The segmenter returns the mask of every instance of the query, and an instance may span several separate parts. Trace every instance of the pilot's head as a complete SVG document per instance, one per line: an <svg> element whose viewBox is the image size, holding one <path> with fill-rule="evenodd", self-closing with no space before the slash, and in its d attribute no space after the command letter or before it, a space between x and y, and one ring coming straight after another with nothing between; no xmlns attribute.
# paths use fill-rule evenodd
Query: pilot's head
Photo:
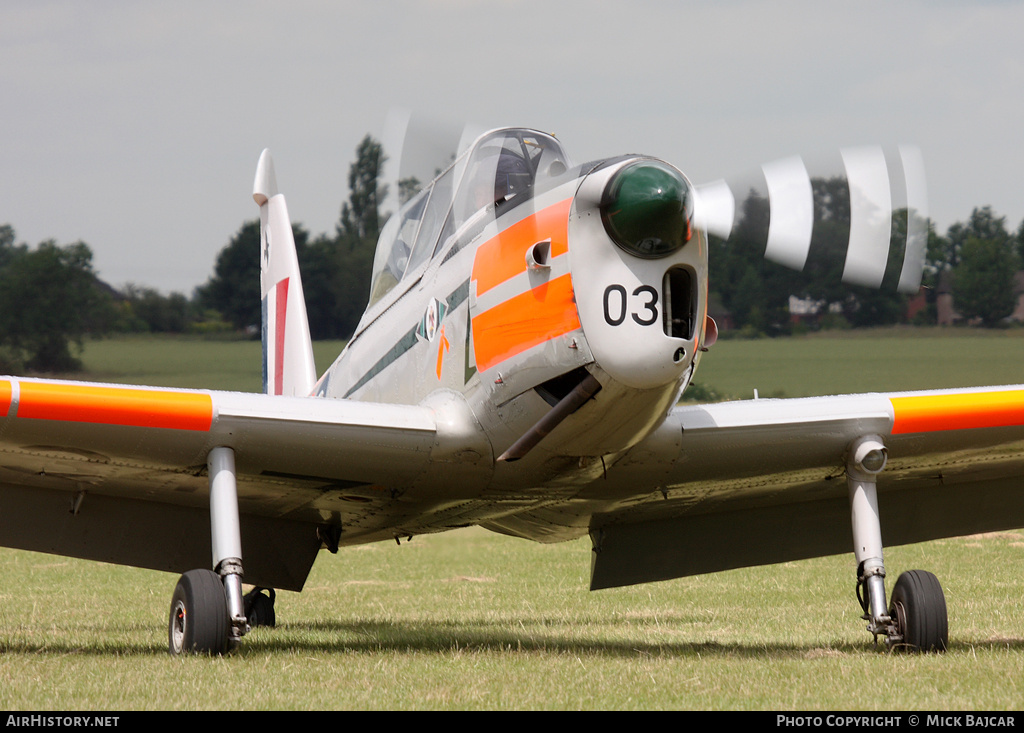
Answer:
<svg viewBox="0 0 1024 733"><path fill-rule="evenodd" d="M520 194L529 189L533 182L533 178L528 163L518 154L507 149L502 149L498 160L495 174L494 201L498 202L515 195Z"/></svg>
<svg viewBox="0 0 1024 733"><path fill-rule="evenodd" d="M530 164L519 154L498 144L483 148L477 152L465 185L455 209L460 214L459 223L466 221L475 212L528 190L533 185Z"/></svg>

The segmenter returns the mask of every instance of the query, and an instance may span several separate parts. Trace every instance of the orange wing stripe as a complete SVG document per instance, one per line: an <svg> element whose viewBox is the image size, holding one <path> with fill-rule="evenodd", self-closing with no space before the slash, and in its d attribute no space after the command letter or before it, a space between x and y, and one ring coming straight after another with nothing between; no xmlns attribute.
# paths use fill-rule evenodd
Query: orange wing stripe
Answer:
<svg viewBox="0 0 1024 733"><path fill-rule="evenodd" d="M5 381L0 381L0 419L8 414L10 408L12 396L12 386L10 381L3 380Z"/></svg>
<svg viewBox="0 0 1024 733"><path fill-rule="evenodd" d="M201 431L208 431L212 425L213 412L212 397L206 394L93 386L21 382L16 417L21 418L68 421L140 427L151 427Z"/></svg>
<svg viewBox="0 0 1024 733"><path fill-rule="evenodd" d="M568 199L543 209L515 224L480 245L475 258L473 273L479 295L527 270L526 249L541 241L551 240L550 256L555 257L567 252L567 225L572 199Z"/></svg>
<svg viewBox="0 0 1024 733"><path fill-rule="evenodd" d="M894 434L1024 425L1024 390L899 397L891 398L895 417L892 433Z"/></svg>
<svg viewBox="0 0 1024 733"><path fill-rule="evenodd" d="M472 325L476 363L479 369L486 370L512 356L551 339L580 328L570 275L566 274L514 297L473 318Z"/></svg>

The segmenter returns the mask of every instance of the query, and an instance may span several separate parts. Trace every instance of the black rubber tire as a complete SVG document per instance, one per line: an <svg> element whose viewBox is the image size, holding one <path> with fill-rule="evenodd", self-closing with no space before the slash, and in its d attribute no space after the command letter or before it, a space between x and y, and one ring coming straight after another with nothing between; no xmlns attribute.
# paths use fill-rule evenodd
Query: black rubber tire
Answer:
<svg viewBox="0 0 1024 733"><path fill-rule="evenodd" d="M172 598L168 631L169 651L173 656L187 653L217 655L225 653L229 646L229 621L226 596L223 583L217 574L209 570L190 570L180 577Z"/></svg>
<svg viewBox="0 0 1024 733"><path fill-rule="evenodd" d="M257 589L247 598L246 609L248 623L252 628L261 627L276 627L276 615L274 607L275 591L269 590L269 596L264 594L261 590Z"/></svg>
<svg viewBox="0 0 1024 733"><path fill-rule="evenodd" d="M924 570L912 570L900 574L891 595L890 616L896 622L897 630L903 637L903 643L895 647L910 651L931 652L941 652L946 650L948 643L948 624L947 609L942 589L935 575Z"/></svg>

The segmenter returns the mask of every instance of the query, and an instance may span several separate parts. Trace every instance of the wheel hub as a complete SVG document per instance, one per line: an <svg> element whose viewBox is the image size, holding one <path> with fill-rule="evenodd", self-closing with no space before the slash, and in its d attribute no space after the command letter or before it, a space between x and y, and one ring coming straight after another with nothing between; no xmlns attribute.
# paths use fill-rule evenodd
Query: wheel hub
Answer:
<svg viewBox="0 0 1024 733"><path fill-rule="evenodd" d="M902 603L895 602L890 612L890 616L892 621L890 632L887 638L887 644L890 649L899 644L903 643L905 637L906 621L906 609Z"/></svg>
<svg viewBox="0 0 1024 733"><path fill-rule="evenodd" d="M180 653L184 645L184 641L186 621L186 610L184 604L179 600L175 605L173 614L172 635L172 643L175 653Z"/></svg>

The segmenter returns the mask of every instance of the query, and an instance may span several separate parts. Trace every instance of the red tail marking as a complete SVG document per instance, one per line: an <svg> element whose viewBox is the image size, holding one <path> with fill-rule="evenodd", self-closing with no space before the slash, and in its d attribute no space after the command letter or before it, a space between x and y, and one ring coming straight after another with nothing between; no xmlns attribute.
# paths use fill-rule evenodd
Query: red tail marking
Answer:
<svg viewBox="0 0 1024 733"><path fill-rule="evenodd" d="M276 302L275 309L275 347L274 394L279 395L283 393L283 379L286 317L287 313L287 302L289 278L285 278L277 283L275 298Z"/></svg>

